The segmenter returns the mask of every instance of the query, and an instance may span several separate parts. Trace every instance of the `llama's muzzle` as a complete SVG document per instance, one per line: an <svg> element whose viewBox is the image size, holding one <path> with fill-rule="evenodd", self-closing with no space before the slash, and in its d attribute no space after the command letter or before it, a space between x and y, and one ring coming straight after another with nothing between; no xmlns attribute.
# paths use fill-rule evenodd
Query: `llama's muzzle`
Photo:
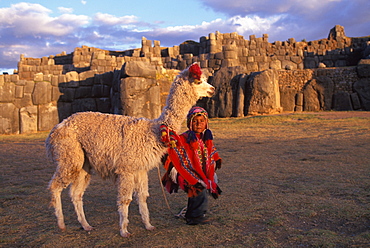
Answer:
<svg viewBox="0 0 370 248"><path fill-rule="evenodd" d="M210 88L207 92L208 93L210 97L214 95L215 91L215 88L213 86L211 87Z"/></svg>

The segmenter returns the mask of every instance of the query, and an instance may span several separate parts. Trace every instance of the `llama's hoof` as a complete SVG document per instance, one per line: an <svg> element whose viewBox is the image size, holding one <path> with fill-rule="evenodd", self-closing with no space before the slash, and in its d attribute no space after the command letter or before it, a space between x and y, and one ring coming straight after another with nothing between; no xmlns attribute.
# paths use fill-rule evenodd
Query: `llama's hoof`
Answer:
<svg viewBox="0 0 370 248"><path fill-rule="evenodd" d="M121 231L120 233L122 237L127 238L131 236L131 233L127 232L123 232Z"/></svg>
<svg viewBox="0 0 370 248"><path fill-rule="evenodd" d="M151 225L147 227L146 226L146 230L153 231L151 230L155 230L155 227Z"/></svg>
<svg viewBox="0 0 370 248"><path fill-rule="evenodd" d="M59 225L58 224L59 229L63 232L66 231L66 226L63 224Z"/></svg>
<svg viewBox="0 0 370 248"><path fill-rule="evenodd" d="M87 226L82 228L86 231L92 231L93 229L93 227L91 226Z"/></svg>

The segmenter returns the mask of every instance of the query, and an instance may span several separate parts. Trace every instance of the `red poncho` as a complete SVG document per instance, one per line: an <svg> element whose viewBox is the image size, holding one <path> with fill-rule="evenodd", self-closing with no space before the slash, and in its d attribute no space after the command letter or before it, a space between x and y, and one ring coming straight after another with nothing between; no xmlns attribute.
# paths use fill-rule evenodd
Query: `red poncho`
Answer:
<svg viewBox="0 0 370 248"><path fill-rule="evenodd" d="M166 125L161 125L162 141L164 143L168 146L168 156L164 166L167 172L162 181L168 191L172 194L173 188L173 183L168 178L168 174L173 166L178 171L177 183L181 188L187 192L189 197L195 196L199 190L199 184L207 188L214 198L217 198L221 191L216 183L214 177L215 173L216 161L222 161L213 145L211 132L207 130L204 138L200 139L196 137L194 132L188 131L178 136L174 131L169 129Z"/></svg>

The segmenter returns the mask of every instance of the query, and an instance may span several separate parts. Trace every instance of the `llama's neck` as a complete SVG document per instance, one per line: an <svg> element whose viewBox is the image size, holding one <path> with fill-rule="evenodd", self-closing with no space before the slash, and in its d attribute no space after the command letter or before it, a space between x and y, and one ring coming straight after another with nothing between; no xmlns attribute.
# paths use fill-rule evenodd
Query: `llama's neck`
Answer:
<svg viewBox="0 0 370 248"><path fill-rule="evenodd" d="M186 116L191 107L196 104L197 98L192 92L192 90L187 89L179 87L175 87L171 88L170 93L167 99L166 105L163 110L161 116L157 120L161 123L166 124L170 128L179 133L182 124L186 118Z"/></svg>

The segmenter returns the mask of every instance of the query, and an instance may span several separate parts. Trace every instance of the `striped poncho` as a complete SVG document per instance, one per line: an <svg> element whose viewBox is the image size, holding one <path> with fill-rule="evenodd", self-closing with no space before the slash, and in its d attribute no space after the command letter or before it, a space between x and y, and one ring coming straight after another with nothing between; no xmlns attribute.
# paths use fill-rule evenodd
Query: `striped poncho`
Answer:
<svg viewBox="0 0 370 248"><path fill-rule="evenodd" d="M174 131L169 129L166 125L161 125L162 142L168 146L168 156L164 164L164 166L167 172L162 179L162 183L170 193L177 192L178 186L187 192L189 197L196 196L198 192L204 188L206 188L213 197L216 198L221 194L221 190L215 182L215 174L216 164L221 164L221 160L216 149L213 144L213 139L211 131L208 128L202 135L197 135L192 131L189 130L181 135L177 135ZM171 180L170 175L173 166L178 173L176 177L177 180Z"/></svg>

